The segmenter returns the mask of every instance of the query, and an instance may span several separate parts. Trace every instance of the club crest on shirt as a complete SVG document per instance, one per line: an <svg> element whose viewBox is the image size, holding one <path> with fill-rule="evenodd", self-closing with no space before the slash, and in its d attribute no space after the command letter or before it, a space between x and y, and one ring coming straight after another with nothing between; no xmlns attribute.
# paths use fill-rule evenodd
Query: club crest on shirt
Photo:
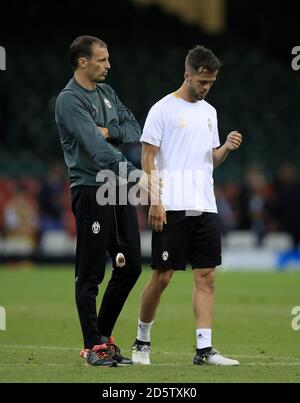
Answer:
<svg viewBox="0 0 300 403"><path fill-rule="evenodd" d="M187 126L183 118L181 117L180 117L177 124L177 127L181 128L185 128Z"/></svg>
<svg viewBox="0 0 300 403"><path fill-rule="evenodd" d="M208 127L209 131L212 131L213 127L212 122L210 118L208 118Z"/></svg>
<svg viewBox="0 0 300 403"><path fill-rule="evenodd" d="M111 102L106 98L104 98L104 101L106 105L108 108L112 108Z"/></svg>
<svg viewBox="0 0 300 403"><path fill-rule="evenodd" d="M169 256L169 253L166 251L165 250L162 254L162 258L164 261L168 260Z"/></svg>
<svg viewBox="0 0 300 403"><path fill-rule="evenodd" d="M94 234L98 234L100 231L100 225L98 221L95 221L92 225L92 231Z"/></svg>

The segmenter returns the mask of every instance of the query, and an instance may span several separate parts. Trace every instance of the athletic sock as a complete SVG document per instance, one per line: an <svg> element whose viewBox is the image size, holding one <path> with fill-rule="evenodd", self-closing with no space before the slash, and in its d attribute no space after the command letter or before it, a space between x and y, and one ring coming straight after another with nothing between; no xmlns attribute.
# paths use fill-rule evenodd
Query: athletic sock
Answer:
<svg viewBox="0 0 300 403"><path fill-rule="evenodd" d="M142 342L146 342L150 343L150 334L152 325L154 321L153 321L149 323L145 323L138 319L138 325L137 336L137 340Z"/></svg>
<svg viewBox="0 0 300 403"><path fill-rule="evenodd" d="M212 329L202 328L198 328L200 329L196 329L196 336L197 350L203 350L201 349L211 348L212 346L211 338L212 334Z"/></svg>

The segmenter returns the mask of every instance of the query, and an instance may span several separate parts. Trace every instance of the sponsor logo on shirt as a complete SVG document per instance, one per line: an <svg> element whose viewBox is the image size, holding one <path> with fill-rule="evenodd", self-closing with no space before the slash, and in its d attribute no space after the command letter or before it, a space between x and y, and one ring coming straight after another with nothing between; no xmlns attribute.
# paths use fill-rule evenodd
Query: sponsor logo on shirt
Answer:
<svg viewBox="0 0 300 403"><path fill-rule="evenodd" d="M181 117L180 117L177 124L177 127L181 128L185 128L187 126L183 118Z"/></svg>

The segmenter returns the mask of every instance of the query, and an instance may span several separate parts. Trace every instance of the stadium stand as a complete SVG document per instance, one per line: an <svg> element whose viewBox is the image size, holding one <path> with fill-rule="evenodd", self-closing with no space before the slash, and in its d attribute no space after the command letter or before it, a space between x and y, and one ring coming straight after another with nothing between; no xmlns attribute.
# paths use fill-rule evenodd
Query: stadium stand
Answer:
<svg viewBox="0 0 300 403"><path fill-rule="evenodd" d="M239 152L215 171L216 196L223 227L224 244L233 248L256 246L276 251L299 247L300 205L300 188L297 168L300 157L298 106L300 80L279 57L278 49L269 43L274 34L282 50L282 41L270 25L240 27L235 15L243 12L237 2L228 2L228 20L231 24L221 36L208 36L198 27L185 24L176 17L165 14L158 6L140 8L125 0L118 2L101 4L89 21L81 25L81 31L101 37L109 43L110 57L112 68L108 81L117 91L123 101L133 112L142 126L150 107L159 99L179 86L183 76L183 59L188 49L200 42L212 48L220 58L223 66L217 82L207 98L218 110L220 138L223 142L228 132L236 128L244 134L244 142ZM30 27L20 35L17 31L3 33L3 40L9 50L6 76L0 75L0 248L2 258L11 253L45 254L74 253L75 225L70 208L70 198L66 173L57 167L59 180L49 183L51 167L64 163L54 118L54 108L56 97L72 74L66 58L66 48L78 33L79 3L75 1L71 9L62 2L55 31L45 20L44 36L37 36L34 28ZM22 190L22 212L26 211L27 228L29 232L27 244L17 231L17 221L22 219L11 209L18 189ZM149 238L146 208L138 207L140 228L142 232L144 256L149 256ZM111 29L109 20L100 25L96 14L100 11L106 15L114 15L116 27L126 20L128 28L121 33ZM34 17L37 5L30 7L20 6L15 26ZM140 168L140 144L124 148L127 157ZM5 5L8 15L15 15L16 1ZM294 168L294 179L290 182L286 168L286 160ZM75 21L71 29L65 32L65 16ZM51 4L46 1L44 13L52 15ZM242 21L253 21L250 12ZM248 10L253 10L254 5L247 0ZM280 14L274 5L274 13Z"/></svg>

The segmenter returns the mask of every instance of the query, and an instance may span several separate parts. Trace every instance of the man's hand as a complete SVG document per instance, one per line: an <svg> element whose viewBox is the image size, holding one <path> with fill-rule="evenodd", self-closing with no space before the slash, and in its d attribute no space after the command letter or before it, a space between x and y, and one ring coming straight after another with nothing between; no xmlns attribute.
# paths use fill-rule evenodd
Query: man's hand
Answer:
<svg viewBox="0 0 300 403"><path fill-rule="evenodd" d="M236 150L239 148L242 142L242 135L237 131L233 131L231 132L230 132L225 143L225 147L229 150L231 151Z"/></svg>
<svg viewBox="0 0 300 403"><path fill-rule="evenodd" d="M160 203L160 196L162 192L161 190L162 186L162 179L157 176L153 171L153 175L148 174L144 171L142 171L142 174L138 184L141 189L147 192L153 205L159 205Z"/></svg>
<svg viewBox="0 0 300 403"><path fill-rule="evenodd" d="M154 231L158 232L163 230L163 224L167 224L165 208L162 204L158 204L160 205L151 205L149 211L148 219L148 223Z"/></svg>
<svg viewBox="0 0 300 403"><path fill-rule="evenodd" d="M108 139L109 137L109 132L108 128L102 127L97 126L100 133L105 139Z"/></svg>

